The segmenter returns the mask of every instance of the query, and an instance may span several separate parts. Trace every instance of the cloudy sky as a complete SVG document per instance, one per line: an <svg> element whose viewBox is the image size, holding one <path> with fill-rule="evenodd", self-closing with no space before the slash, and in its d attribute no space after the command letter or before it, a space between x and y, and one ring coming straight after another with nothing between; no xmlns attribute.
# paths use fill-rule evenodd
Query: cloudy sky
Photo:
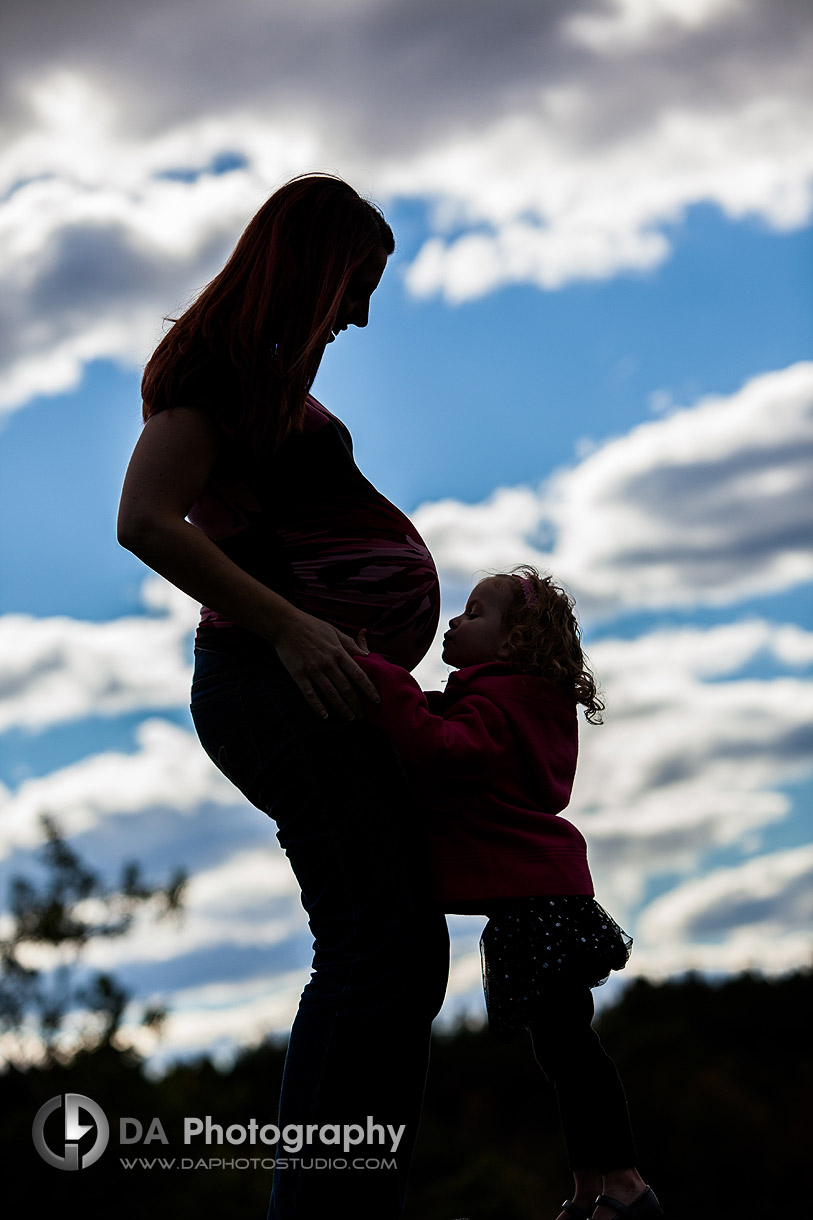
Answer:
<svg viewBox="0 0 813 1220"><path fill-rule="evenodd" d="M0 366L2 496L0 656L0 879L34 868L39 812L56 813L82 853L104 870L135 854L157 879L182 864L192 873L185 920L165 929L144 922L128 942L96 951L143 998L161 998L173 1008L161 1056L246 1042L287 1027L308 969L310 940L295 886L268 823L215 772L192 737L186 703L195 607L115 545L114 516L123 470L140 428L138 378L164 324L217 270L252 212L288 176L313 169L338 172L385 208L399 243L363 331L348 333L327 352L314 392L352 428L362 470L418 523L442 570L445 618L457 611L478 570L535 560L574 591L609 709L603 727L584 726L580 772L569 815L586 833L599 897L637 939L627 975L788 969L808 963L812 851L810 846L813 550L809 531L813 178L813 16L803 0L238 0L141 0L140 4L34 0L6 6L0 38ZM482 920L452 920L454 963L445 1015L482 1014L476 947ZM417 672L427 686L445 680L437 646Z"/></svg>

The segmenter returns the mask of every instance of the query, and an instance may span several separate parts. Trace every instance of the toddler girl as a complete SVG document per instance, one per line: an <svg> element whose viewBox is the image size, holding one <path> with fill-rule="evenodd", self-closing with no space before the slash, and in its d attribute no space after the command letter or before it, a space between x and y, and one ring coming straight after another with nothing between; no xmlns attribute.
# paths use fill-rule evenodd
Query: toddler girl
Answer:
<svg viewBox="0 0 813 1220"><path fill-rule="evenodd" d="M509 1038L524 1026L530 1030L535 1058L555 1089L576 1190L557 1220L615 1220L621 1216L644 1220L664 1215L656 1197L639 1175L624 1092L615 1069L591 1025L594 1009L591 989L626 964L632 941L594 900L584 838L575 826L558 815L569 803L577 759L577 704L583 705L587 720L600 724L603 706L582 652L572 599L548 578L527 566L483 579L470 594L464 613L452 619L444 639L443 660L456 668L443 692L422 692L410 674L375 654L356 658L378 688L382 701L368 712L391 737L404 762L421 806L425 808L435 896L449 913L485 913L489 918L480 942L489 1026L498 1037Z"/></svg>

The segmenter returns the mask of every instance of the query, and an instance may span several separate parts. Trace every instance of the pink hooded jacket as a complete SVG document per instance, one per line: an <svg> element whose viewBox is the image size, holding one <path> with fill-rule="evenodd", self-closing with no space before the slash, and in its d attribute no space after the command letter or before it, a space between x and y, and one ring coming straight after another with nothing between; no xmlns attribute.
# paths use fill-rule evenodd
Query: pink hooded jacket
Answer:
<svg viewBox="0 0 813 1220"><path fill-rule="evenodd" d="M501 661L461 669L450 676L445 691L424 693L408 672L373 654L354 658L378 688L382 703L368 705L368 715L389 735L409 772L418 802L427 811L434 893L449 911L484 900L519 897L593 894L584 838L574 825L558 815L569 803L578 753L576 706L572 698L545 679L513 673Z"/></svg>

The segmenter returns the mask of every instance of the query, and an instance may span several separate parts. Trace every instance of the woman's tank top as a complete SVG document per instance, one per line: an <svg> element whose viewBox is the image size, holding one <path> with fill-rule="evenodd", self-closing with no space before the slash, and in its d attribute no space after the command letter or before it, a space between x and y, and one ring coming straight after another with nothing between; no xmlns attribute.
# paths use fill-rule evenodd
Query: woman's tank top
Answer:
<svg viewBox="0 0 813 1220"><path fill-rule="evenodd" d="M244 446L224 436L224 449L202 496L187 516L239 566L299 608L330 623L355 638L364 626L370 649L411 670L425 654L433 641L439 618L439 580L431 555L413 524L362 475L355 463L350 435L345 426L312 397L308 398L304 430L289 437L272 457L262 462ZM205 647L250 650L262 642L204 606L197 641Z"/></svg>

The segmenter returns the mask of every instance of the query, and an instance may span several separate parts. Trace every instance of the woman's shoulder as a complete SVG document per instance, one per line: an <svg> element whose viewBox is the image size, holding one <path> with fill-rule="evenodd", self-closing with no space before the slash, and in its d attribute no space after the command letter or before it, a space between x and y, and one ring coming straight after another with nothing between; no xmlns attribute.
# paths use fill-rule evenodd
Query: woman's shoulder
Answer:
<svg viewBox="0 0 813 1220"><path fill-rule="evenodd" d="M349 430L340 418L330 411L319 401L309 393L306 400L306 406L303 427L304 432L315 432L326 426L332 426L352 448L352 442Z"/></svg>
<svg viewBox="0 0 813 1220"><path fill-rule="evenodd" d="M226 361L212 356L210 359L190 360L186 366L179 369L170 386L149 404L149 417L180 411L192 412L221 426L225 422L239 414L239 385L234 371L230 371Z"/></svg>

